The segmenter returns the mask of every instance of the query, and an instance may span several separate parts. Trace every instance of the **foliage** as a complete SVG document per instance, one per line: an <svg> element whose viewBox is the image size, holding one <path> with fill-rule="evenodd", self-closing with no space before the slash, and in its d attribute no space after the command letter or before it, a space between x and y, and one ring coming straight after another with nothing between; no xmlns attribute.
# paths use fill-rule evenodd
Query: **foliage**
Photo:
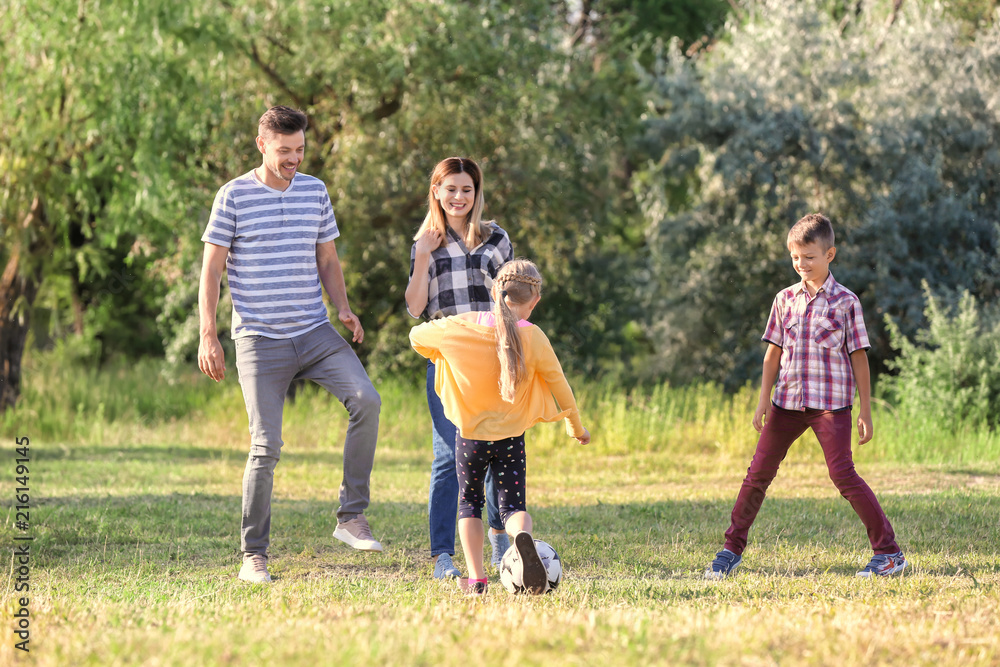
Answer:
<svg viewBox="0 0 1000 667"><path fill-rule="evenodd" d="M920 280L928 280L937 294L968 289L976 297L993 300L1000 289L996 220L1000 219L1000 186L994 176L999 166L1000 29L994 24L968 43L959 38L957 26L937 9L919 12L906 5L892 27L866 9L843 27L813 3L760 2L745 26L731 24L727 39L699 57L687 61L674 50L666 51L649 77L650 91L644 138L651 159L633 180L649 226L651 277L648 294L649 329L660 351L657 369L675 380L710 379L734 388L759 374L760 336L773 294L795 280L784 246L786 230L804 213L819 209L832 217L840 248L832 270L836 278L860 295L866 311L876 370L892 354L881 321L889 313L908 336L922 323Z"/></svg>
<svg viewBox="0 0 1000 667"><path fill-rule="evenodd" d="M584 3L584 7L591 7L590 16L597 38L637 49L639 58L647 64L650 53L644 48L658 39L666 40L677 38L684 48L693 52L706 45L722 31L731 8L730 0L598 0L592 3Z"/></svg>
<svg viewBox="0 0 1000 667"><path fill-rule="evenodd" d="M77 3L75 14L45 0L7 3L0 12L4 126L0 130L0 262L25 247L42 280L37 302L17 305L34 316L34 339L44 346L73 333L97 342L91 358L164 352L177 366L191 362L197 343L197 294L202 232L215 190L257 164L253 121L272 103L300 105L311 117L305 170L328 182L343 234L339 240L351 301L369 332L359 352L375 377L420 370L405 338L412 321L402 307L410 240L424 212L428 174L438 158L459 152L479 159L486 171L487 213L512 232L517 253L538 260L546 279L545 297L536 313L570 370L632 384L641 379L710 380L734 390L760 366L757 340L771 294L792 279L781 241L785 227L804 211L821 208L832 214L842 240L834 273L863 297L876 344L875 369L892 354L881 320L890 313L909 336L923 321L919 279L929 278L936 294L966 289L986 302L996 296L996 123L997 28L992 24L970 35L970 26L988 16L988 3L971 0L936 9L910 1L890 28L885 19L891 3L823 2L802 5L615 0L587 2L385 2L234 0L218 3L112 0ZM675 50L653 57L652 42L675 35L695 57L689 61ZM38 194L47 206L46 224L20 225ZM229 326L226 290L219 311L220 330Z"/></svg>
<svg viewBox="0 0 1000 667"><path fill-rule="evenodd" d="M917 331L914 342L904 336L897 325L887 317L887 326L892 347L900 353L887 364L896 374L884 378L881 385L905 419L934 422L951 429L993 427L1000 425L1000 318L983 318L974 298L966 291L959 300L956 312L951 313L941 299L935 297L928 284L924 283L928 327Z"/></svg>
<svg viewBox="0 0 1000 667"><path fill-rule="evenodd" d="M596 64L593 45L566 46L567 23L542 0L512 6L506 3L331 3L306 1L280 6L255 1L196 10L201 35L210 33L221 54L207 65L209 77L227 75L233 84L220 102L228 111L205 158L219 171L214 187L256 165L253 119L270 104L287 103L303 108L311 117L305 172L321 177L329 185L342 234L338 241L352 305L369 332L359 352L374 375L419 367L419 359L408 350L407 332L414 323L402 307L412 236L424 215L429 172L446 155L465 154L484 166L488 214L513 234L516 253L538 260L546 277L546 299L538 317L564 351L573 350L582 368L596 370L613 365L643 344L634 336L636 294L619 278L629 265L628 246L643 239L619 233L634 205L626 185L625 138L634 134L639 98L635 88L621 88L622 74L632 75L624 60L607 59ZM159 323L170 359L190 359L196 343L197 319L195 301L204 216L186 219L177 230L183 236L162 266L170 289ZM606 299L600 319L594 317L593 292ZM593 289L579 289L585 280Z"/></svg>
<svg viewBox="0 0 1000 667"><path fill-rule="evenodd" d="M0 99L0 197L0 263L20 255L22 273L39 275L50 291L42 296L54 319L67 318L79 334L111 336L113 344L130 339L136 352L157 352L161 344L150 327L162 289L146 276L151 253L170 237L174 221L189 216L196 206L184 181L203 174L195 148L206 139L208 123L214 114L199 63L202 54L172 35L169 28L177 12L171 2L93 4L81 2L73 13L64 11L64 3L16 0L0 12L0 59L3 63L3 95ZM46 214L28 228L20 224L34 199L40 199Z"/></svg>

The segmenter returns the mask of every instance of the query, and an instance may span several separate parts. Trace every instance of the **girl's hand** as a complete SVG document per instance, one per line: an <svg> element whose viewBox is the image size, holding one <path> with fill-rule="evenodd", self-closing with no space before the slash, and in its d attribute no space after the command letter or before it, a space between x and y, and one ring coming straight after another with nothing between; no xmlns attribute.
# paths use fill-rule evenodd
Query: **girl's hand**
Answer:
<svg viewBox="0 0 1000 667"><path fill-rule="evenodd" d="M590 443L591 437L589 431L585 428L585 432L583 436L578 437L574 438L582 445L586 445Z"/></svg>
<svg viewBox="0 0 1000 667"><path fill-rule="evenodd" d="M416 253L428 255L441 246L443 239L442 235L437 229L429 228L416 240Z"/></svg>

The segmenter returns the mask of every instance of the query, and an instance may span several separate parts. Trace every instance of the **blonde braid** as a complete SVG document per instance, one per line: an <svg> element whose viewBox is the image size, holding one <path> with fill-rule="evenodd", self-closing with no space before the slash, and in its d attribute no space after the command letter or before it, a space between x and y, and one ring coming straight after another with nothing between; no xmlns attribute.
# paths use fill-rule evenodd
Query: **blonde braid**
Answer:
<svg viewBox="0 0 1000 667"><path fill-rule="evenodd" d="M496 322L496 347L501 369L499 384L502 399L510 404L514 402L517 389L527 374L522 343L518 330L517 321L507 302L517 305L528 303L541 291L542 279L537 267L528 260L514 259L503 266L494 281L494 315Z"/></svg>

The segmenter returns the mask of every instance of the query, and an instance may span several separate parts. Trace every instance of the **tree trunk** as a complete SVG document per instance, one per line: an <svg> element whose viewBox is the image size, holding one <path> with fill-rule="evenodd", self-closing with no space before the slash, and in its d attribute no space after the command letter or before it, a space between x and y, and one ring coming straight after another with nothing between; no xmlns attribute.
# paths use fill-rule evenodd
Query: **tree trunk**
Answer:
<svg viewBox="0 0 1000 667"><path fill-rule="evenodd" d="M23 224L29 231L27 236L35 238L27 248L16 246L12 249L6 266L0 276L0 415L15 404L20 394L21 376L21 364L30 324L30 313L41 283L41 270L39 265L24 259L23 251L28 250L29 257L39 251L47 238L46 230L47 222L41 199L37 196L32 203L30 211Z"/></svg>

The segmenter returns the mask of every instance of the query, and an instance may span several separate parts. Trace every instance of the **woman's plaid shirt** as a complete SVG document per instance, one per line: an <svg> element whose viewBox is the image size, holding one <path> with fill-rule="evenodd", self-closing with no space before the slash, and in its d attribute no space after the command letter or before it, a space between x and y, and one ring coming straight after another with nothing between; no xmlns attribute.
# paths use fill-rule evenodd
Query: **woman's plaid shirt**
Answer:
<svg viewBox="0 0 1000 667"><path fill-rule="evenodd" d="M772 401L779 407L791 410L817 409L834 410L852 405L856 387L850 356L852 352L870 347L860 302L855 294L838 283L831 273L815 296L811 298L802 282L785 289L776 295L762 340L781 347L780 368Z"/></svg>
<svg viewBox="0 0 1000 667"><path fill-rule="evenodd" d="M513 246L505 230L492 221L489 225L491 232L489 238L471 251L467 249L463 241L450 227L446 227L448 242L432 252L428 270L428 302L423 313L415 314L429 320L466 312L490 310L492 306L491 289L493 279L502 265L513 258ZM410 266L410 277L414 272L416 243L411 247Z"/></svg>

